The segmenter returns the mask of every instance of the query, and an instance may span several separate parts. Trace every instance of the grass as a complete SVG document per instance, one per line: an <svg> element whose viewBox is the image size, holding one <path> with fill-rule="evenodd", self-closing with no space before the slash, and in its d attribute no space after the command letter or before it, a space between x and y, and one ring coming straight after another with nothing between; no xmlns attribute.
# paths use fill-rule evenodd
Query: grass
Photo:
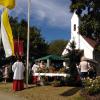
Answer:
<svg viewBox="0 0 100 100"><path fill-rule="evenodd" d="M68 86L61 87L45 86L36 86L30 85L29 88L25 89L21 91L13 92L11 88L12 88L12 83L7 83L6 85L2 83L0 83L0 91L8 93L15 96L22 97L26 100L85 100L85 98L83 98L80 94L80 88L76 87L66 87Z"/></svg>

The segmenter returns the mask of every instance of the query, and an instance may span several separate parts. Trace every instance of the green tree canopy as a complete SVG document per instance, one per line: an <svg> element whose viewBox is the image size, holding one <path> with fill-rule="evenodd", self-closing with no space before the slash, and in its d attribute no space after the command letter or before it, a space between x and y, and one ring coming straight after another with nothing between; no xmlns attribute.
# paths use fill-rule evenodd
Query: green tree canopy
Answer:
<svg viewBox="0 0 100 100"><path fill-rule="evenodd" d="M81 22L80 20L80 25L79 29L81 34L86 36L97 41L98 42L100 42L100 0L71 0L71 3L70 8L71 12L75 11L76 9L76 13L79 15Z"/></svg>
<svg viewBox="0 0 100 100"><path fill-rule="evenodd" d="M69 71L70 76L68 80L68 84L74 86L80 86L81 84L81 80L79 80L81 79L77 80L78 75L78 71L76 65L78 65L80 61L81 55L82 57L82 52L80 50L76 49L75 50L76 45L74 41L73 40L70 44L70 48L72 49L68 49L68 52L64 57L66 60L67 58L66 63L68 63Z"/></svg>
<svg viewBox="0 0 100 100"><path fill-rule="evenodd" d="M38 30L38 28L34 26L30 26L30 57L38 58L39 57L45 56L47 53L48 45L45 41L41 35L41 32L39 28ZM26 49L27 45L27 21L23 19L19 22L18 23L18 19L19 18L15 17L16 18L10 17L10 21L14 37L16 40L19 36L19 39L24 40L24 54L26 57L26 53L27 47Z"/></svg>
<svg viewBox="0 0 100 100"><path fill-rule="evenodd" d="M60 55L60 57L64 49L68 42L69 41L61 40L55 40L53 41L49 44L49 46L48 53L51 54Z"/></svg>

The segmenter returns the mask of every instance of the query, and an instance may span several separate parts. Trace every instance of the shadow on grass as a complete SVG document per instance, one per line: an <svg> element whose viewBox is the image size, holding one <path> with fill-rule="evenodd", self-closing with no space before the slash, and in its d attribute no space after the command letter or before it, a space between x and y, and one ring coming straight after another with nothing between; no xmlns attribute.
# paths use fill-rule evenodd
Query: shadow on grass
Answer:
<svg viewBox="0 0 100 100"><path fill-rule="evenodd" d="M71 96L78 92L80 89L79 87L74 87L76 88L73 88L69 90L64 92L65 93L59 94L62 96Z"/></svg>

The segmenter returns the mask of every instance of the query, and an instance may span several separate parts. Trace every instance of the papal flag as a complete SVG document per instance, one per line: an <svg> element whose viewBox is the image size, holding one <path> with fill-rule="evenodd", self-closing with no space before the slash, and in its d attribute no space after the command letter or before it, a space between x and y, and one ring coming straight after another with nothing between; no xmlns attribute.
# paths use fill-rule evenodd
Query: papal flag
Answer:
<svg viewBox="0 0 100 100"><path fill-rule="evenodd" d="M15 6L15 0L0 0L0 5L5 7L9 9L13 9Z"/></svg>
<svg viewBox="0 0 100 100"><path fill-rule="evenodd" d="M6 57L13 56L14 56L14 45L12 32L11 27L10 25L8 16L8 12L7 7L3 12L1 16L1 34L3 46L5 51Z"/></svg>

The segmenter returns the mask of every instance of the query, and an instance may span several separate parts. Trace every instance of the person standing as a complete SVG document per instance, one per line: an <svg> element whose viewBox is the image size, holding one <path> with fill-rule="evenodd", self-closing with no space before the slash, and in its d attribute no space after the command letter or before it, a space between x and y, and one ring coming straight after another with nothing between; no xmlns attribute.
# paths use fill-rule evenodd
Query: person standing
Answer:
<svg viewBox="0 0 100 100"><path fill-rule="evenodd" d="M82 56L81 61L79 65L80 72L81 76L82 79L86 79L88 76L88 71L90 67L89 68L89 63L87 62L85 57L83 57Z"/></svg>
<svg viewBox="0 0 100 100"><path fill-rule="evenodd" d="M40 80L39 81L39 76L36 76L35 74L38 70L39 67L38 62L39 61L35 61L35 64L33 64L32 69L32 83L34 84L38 84Z"/></svg>
<svg viewBox="0 0 100 100"><path fill-rule="evenodd" d="M41 61L39 65L40 67L40 68L44 69L46 66L44 61Z"/></svg>
<svg viewBox="0 0 100 100"><path fill-rule="evenodd" d="M23 81L24 77L24 72L25 68L24 65L21 60L21 59L20 55L17 59L17 60L12 66L12 70L14 74L13 77L13 90L15 91L19 91L24 89L24 79Z"/></svg>
<svg viewBox="0 0 100 100"><path fill-rule="evenodd" d="M6 83L8 78L9 78L9 74L8 65L6 63L3 67L3 75L4 83Z"/></svg>

